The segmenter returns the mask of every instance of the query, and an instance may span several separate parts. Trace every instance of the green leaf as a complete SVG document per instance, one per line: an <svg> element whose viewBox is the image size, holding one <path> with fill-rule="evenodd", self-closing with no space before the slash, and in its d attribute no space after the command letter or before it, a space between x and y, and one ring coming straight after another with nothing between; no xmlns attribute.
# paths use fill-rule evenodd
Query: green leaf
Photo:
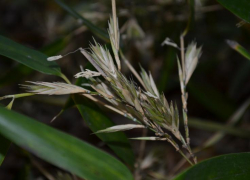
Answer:
<svg viewBox="0 0 250 180"><path fill-rule="evenodd" d="M8 150L11 143L10 141L0 134L0 145L1 143L0 148L0 165L2 164L6 155ZM0 108L2 108L1 106Z"/></svg>
<svg viewBox="0 0 250 180"><path fill-rule="evenodd" d="M250 59L250 53L242 46L237 42L235 41L230 40L226 40L226 41L229 46L240 54L244 57L248 59L249 61Z"/></svg>
<svg viewBox="0 0 250 180"><path fill-rule="evenodd" d="M47 56L40 52L26 47L15 42L5 37L1 36L0 37L0 55L2 55L25 65L33 69L46 74L61 76L60 68L55 62L51 62L47 61Z"/></svg>
<svg viewBox="0 0 250 180"><path fill-rule="evenodd" d="M79 111L83 119L91 130L95 132L102 130L115 125L109 118L102 113L101 109L94 103L87 99L80 96L74 95L72 96ZM100 134L96 134L99 138L109 146L122 160L132 166L133 165L135 160L133 152L132 152L130 144L127 138L123 132L114 132L116 133L106 134L107 133Z"/></svg>
<svg viewBox="0 0 250 180"><path fill-rule="evenodd" d="M224 155L212 158L201 162L193 166L180 174L175 178L172 180L227 180L249 180L250 178L250 153L239 153L237 154L232 154Z"/></svg>
<svg viewBox="0 0 250 180"><path fill-rule="evenodd" d="M89 28L89 30L96 34L97 36L101 38L105 41L109 42L109 37L107 33L103 30L93 24L78 13L70 7L65 4L62 0L55 0L58 5L59 5L65 10L72 16L78 20L79 20L85 25Z"/></svg>
<svg viewBox="0 0 250 180"><path fill-rule="evenodd" d="M1 134L20 146L35 154L39 157L82 178L92 180L100 180L104 179L113 180L129 180L134 179L125 165L110 155L78 139L74 137L34 120L30 118L4 108L0 108L0 124Z"/></svg>
<svg viewBox="0 0 250 180"><path fill-rule="evenodd" d="M237 16L249 23L250 23L250 16L249 12L250 6L250 1L248 0L217 0L220 4L226 8Z"/></svg>

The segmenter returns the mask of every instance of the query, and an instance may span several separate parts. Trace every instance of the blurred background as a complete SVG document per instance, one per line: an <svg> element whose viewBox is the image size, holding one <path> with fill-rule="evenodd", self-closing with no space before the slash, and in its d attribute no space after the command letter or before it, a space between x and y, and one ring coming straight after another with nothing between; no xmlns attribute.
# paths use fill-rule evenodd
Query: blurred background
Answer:
<svg viewBox="0 0 250 180"><path fill-rule="evenodd" d="M198 66L193 75L187 88L189 94L188 105L190 124L191 147L195 148L199 147L217 133L222 131L221 138L214 139L207 148L197 153L199 161L211 157L228 153L245 152L250 150L250 121L249 101L250 95L250 62L228 46L225 40L230 39L238 42L247 49L250 49L250 24L245 24L240 27L236 26L241 20L224 8L216 0L196 0L194 21L185 39L185 46L195 40L198 46L202 46L202 54ZM178 44L180 35L187 25L189 14L188 4L183 0L117 0L117 11L121 36L121 47L124 53L136 70L140 69L139 64L151 72L160 91L164 92L168 100L174 100L181 108L180 90L176 57L181 55L178 49L168 46L161 46L162 42L168 37ZM107 43L91 32L80 20L74 18L53 1L33 0L24 0L14 1L0 0L0 34L28 47L38 50L49 56L64 54L75 50L80 47L87 48L94 38L102 44ZM36 96L18 99L14 103L13 110L34 118L51 126L80 138L112 154L111 150L94 135L84 122L76 108L71 108L67 110L50 124L51 119L60 112L67 100L68 96ZM164 179L187 167L187 164L178 164L181 158L172 146L165 142L146 142L145 147L138 141L131 141L132 147L136 157L141 156L142 165L140 172L144 179ZM28 153L13 143L0 169L0 180L46 179L43 170L62 180L67 178L68 173L49 164ZM60 78L39 73L6 57L0 56L0 96L25 92L18 86L26 81L62 81ZM112 11L110 0L73 0L64 2L97 26L105 30L107 29L107 22ZM73 84L76 80L73 76L80 71L80 66L86 67L88 61L78 52L57 61L63 71ZM104 109L107 115L117 124L128 123L127 119ZM139 129L126 132L128 137L136 137L141 136L143 132ZM124 63L121 70L129 77L134 78ZM39 164L31 163L29 156ZM234 122L234 126L225 126L230 122ZM147 132L148 137L154 134ZM9 100L3 101L6 105Z"/></svg>

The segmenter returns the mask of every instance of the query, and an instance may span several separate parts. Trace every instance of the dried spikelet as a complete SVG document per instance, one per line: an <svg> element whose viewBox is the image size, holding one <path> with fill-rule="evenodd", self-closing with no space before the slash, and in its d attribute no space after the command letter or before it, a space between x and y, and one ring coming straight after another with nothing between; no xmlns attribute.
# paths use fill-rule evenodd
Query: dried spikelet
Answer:
<svg viewBox="0 0 250 180"><path fill-rule="evenodd" d="M185 68L185 84L187 84L197 65L198 61L199 57L200 59L201 53L201 47L197 48L196 45L196 43L192 42L187 48L185 55L185 67L181 67L184 68Z"/></svg>
<svg viewBox="0 0 250 180"><path fill-rule="evenodd" d="M162 141L166 141L167 139L167 138L153 137L138 137L134 138L130 138L130 139L137 140L143 140L156 141L161 140Z"/></svg>
<svg viewBox="0 0 250 180"><path fill-rule="evenodd" d="M87 69L84 71L80 72L75 75L75 78L84 77L88 79L92 77L99 76L101 75L101 73L94 71L92 71L88 69Z"/></svg>
<svg viewBox="0 0 250 180"><path fill-rule="evenodd" d="M119 36L120 38L118 24L118 19L116 19L117 24L115 27L114 21L115 19L111 17L110 18L109 27L108 31L110 39L112 49L114 53L116 63L119 70L121 69L121 65L118 53L119 49Z"/></svg>
<svg viewBox="0 0 250 180"><path fill-rule="evenodd" d="M86 53L84 54L85 56L90 62L94 66L96 65L100 67L97 70L101 73L99 70L101 67L101 71L104 72L105 72L106 75L110 75L115 78L117 77L117 70L114 64L113 58L112 57L108 49L103 47L99 44L96 41L94 46L93 44L90 45L91 49L91 53L87 53L93 58L91 60L87 55L86 57ZM94 63L91 61L94 60Z"/></svg>
<svg viewBox="0 0 250 180"><path fill-rule="evenodd" d="M79 93L89 93L89 90L85 89L81 87L69 84L58 82L48 83L50 82L33 82L27 81L30 83L35 85L20 85L23 87L27 89L27 91L32 93L39 94L56 95L61 95Z"/></svg>
<svg viewBox="0 0 250 180"><path fill-rule="evenodd" d="M96 132L95 134L100 133L109 133L113 132L122 131L130 130L136 128L144 128L146 127L142 125L132 124L127 124L125 125L118 125L107 128Z"/></svg>
<svg viewBox="0 0 250 180"><path fill-rule="evenodd" d="M159 93L154 81L150 72L149 75L147 74L145 70L141 67L141 74L140 72L143 81L146 87L146 89L148 92L146 94L151 97L158 98L159 98Z"/></svg>
<svg viewBox="0 0 250 180"><path fill-rule="evenodd" d="M166 45L174 47L178 49L180 48L178 46L175 42L174 44L174 40L173 42L170 38L167 37L162 43L161 45L164 46L162 45Z"/></svg>

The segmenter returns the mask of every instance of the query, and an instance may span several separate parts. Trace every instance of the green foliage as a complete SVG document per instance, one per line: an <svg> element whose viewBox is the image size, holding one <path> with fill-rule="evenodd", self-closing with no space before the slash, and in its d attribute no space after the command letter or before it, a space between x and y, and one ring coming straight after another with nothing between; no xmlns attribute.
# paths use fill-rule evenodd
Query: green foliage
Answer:
<svg viewBox="0 0 250 180"><path fill-rule="evenodd" d="M78 109L83 119L91 130L95 132L102 130L115 125L101 110L96 104L85 98L77 95L73 95L73 98ZM105 134L96 134L99 138L109 146L122 160L132 166L133 166L135 159L131 147L127 138L123 132L115 132L117 133Z"/></svg>
<svg viewBox="0 0 250 180"><path fill-rule="evenodd" d="M197 164L185 171L180 174L175 178L172 180L210 180L214 179L219 180L249 180L250 178L250 165L249 167L250 159L250 153L239 153L237 154L232 154L224 155L212 158L201 162Z"/></svg>
<svg viewBox="0 0 250 180"><path fill-rule="evenodd" d="M248 0L216 0L220 3L226 8L240 18L249 23L250 23L250 17L249 13L250 5L250 1Z"/></svg>
<svg viewBox="0 0 250 180"><path fill-rule="evenodd" d="M4 160L5 157L11 143L10 141L0 134L0 144L1 142L0 149L0 166Z"/></svg>
<svg viewBox="0 0 250 180"><path fill-rule="evenodd" d="M107 33L103 30L93 24L85 18L79 14L74 10L70 7L66 5L63 1L64 0L55 0L55 2L59 5L65 10L72 16L78 20L80 20L82 24L86 25L90 30L91 31L96 35L106 41L109 41L109 38Z"/></svg>
<svg viewBox="0 0 250 180"><path fill-rule="evenodd" d="M12 59L29 67L42 73L53 75L61 76L60 67L55 62L51 62L47 61L47 56L40 52L26 47L19 44L5 37L1 36L0 37L0 54L7 57Z"/></svg>
<svg viewBox="0 0 250 180"><path fill-rule="evenodd" d="M103 179L116 180L128 180L133 179L132 176L126 166L110 155L80 140L34 120L23 115L11 111L4 108L0 108L0 124L1 134L11 140L18 145L37 155L39 157L57 166L67 170L77 175L82 178L99 180Z"/></svg>

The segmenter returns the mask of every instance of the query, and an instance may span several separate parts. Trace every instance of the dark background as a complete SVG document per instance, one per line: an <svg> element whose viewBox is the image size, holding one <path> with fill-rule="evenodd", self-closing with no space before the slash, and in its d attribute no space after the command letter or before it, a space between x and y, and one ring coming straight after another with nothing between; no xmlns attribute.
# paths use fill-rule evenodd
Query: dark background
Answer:
<svg viewBox="0 0 250 180"><path fill-rule="evenodd" d="M199 146L219 129L215 128L206 129L208 121L224 125L230 117L250 96L250 62L232 49L226 44L225 40L230 39L238 42L246 48L250 50L250 25L246 24L239 28L235 25L242 21L218 4L215 0L197 0L195 10L195 21L185 40L185 45L195 40L198 46L202 46L203 54L187 88L189 95L188 103L189 117L198 119L204 126L194 124L190 126L191 146L195 147ZM137 70L139 70L139 63L147 70L151 71L160 91L164 91L167 99L175 101L181 107L180 91L177 68L176 57L181 52L171 47L161 45L165 38L169 37L179 44L179 36L187 24L189 12L187 4L181 0L118 0L117 7L122 42L121 44L126 56ZM41 51L50 56L68 53L80 47L87 48L93 36L99 43L105 43L72 17L53 1L33 0L20 0L16 1L0 0L0 34L28 47ZM52 123L49 121L61 110L68 96L35 96L15 100L13 109L82 139L106 151L113 153L94 135L89 135L92 133L85 124L78 111L74 108L67 110ZM143 153L144 164L148 162L142 170L144 179L159 179L173 173L173 169L181 157L167 142L147 142L144 152L139 151L139 143L131 141L136 156ZM54 76L44 75L0 55L0 96L25 92L17 85L28 81L62 81ZM0 180L22 180L24 173L28 173L30 179L45 179L44 175L35 166L31 164L27 157L27 152L12 144L4 162L0 168ZM103 29L107 29L107 22L111 12L111 3L107 0L72 0L66 2L69 6L73 7L87 19ZM235 134L226 134L222 140L198 154L198 161L221 154L250 151L249 136L244 138ZM75 53L62 59L58 62L62 70L72 82L76 82L73 76L80 71L79 65L86 66L87 60L79 53ZM250 113L248 109L235 127L235 131L250 130L249 118ZM33 156L42 167L55 176L59 172L65 172ZM118 124L130 122L125 118L107 111L108 116ZM138 130L133 130L125 133L130 137L140 136L142 132ZM122 70L128 77L132 77L128 69L123 65ZM8 100L2 102L7 104ZM148 135L152 135L149 131Z"/></svg>

